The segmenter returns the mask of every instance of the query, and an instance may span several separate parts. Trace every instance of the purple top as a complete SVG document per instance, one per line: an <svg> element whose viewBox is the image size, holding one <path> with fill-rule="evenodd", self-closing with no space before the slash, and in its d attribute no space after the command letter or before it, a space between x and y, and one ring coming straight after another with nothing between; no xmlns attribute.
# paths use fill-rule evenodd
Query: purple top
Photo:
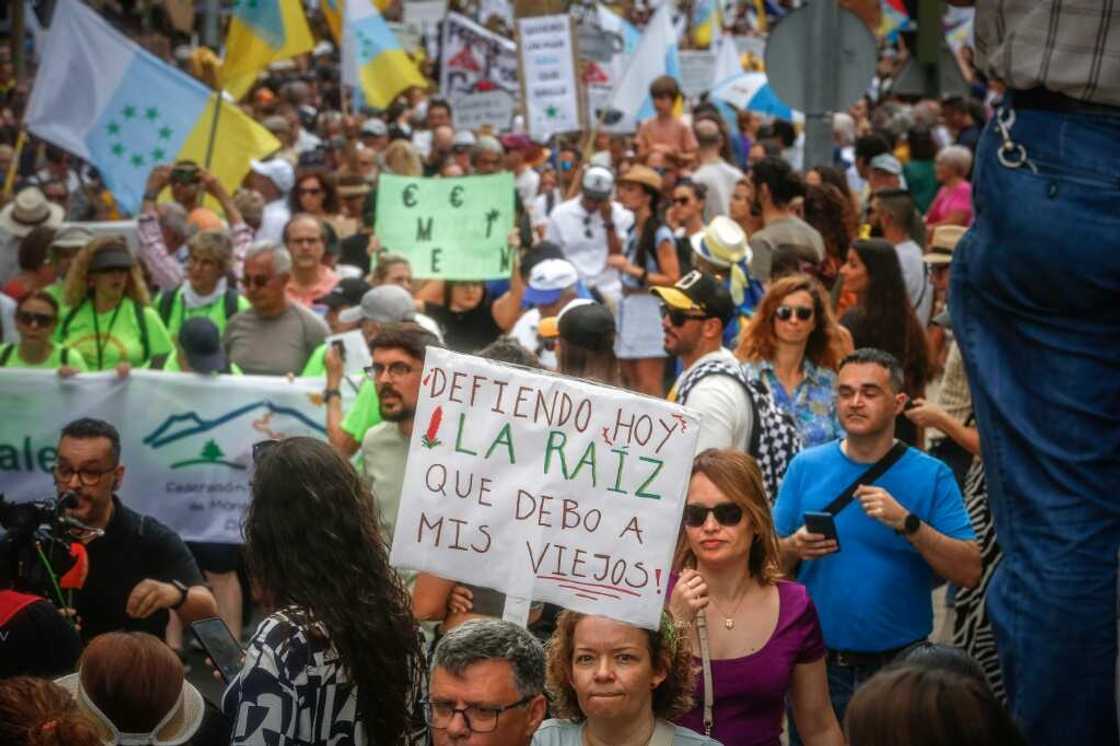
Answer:
<svg viewBox="0 0 1120 746"><path fill-rule="evenodd" d="M826 652L815 608L803 584L778 580L779 602L778 622L772 635L759 651L741 658L711 661L714 699L712 737L726 746L775 746L779 745L786 696L790 689L794 665L818 661ZM697 679L693 709L676 720L678 724L703 734L703 676L700 657L696 657L695 664L701 672ZM678 577L674 574L670 578L667 598L671 593Z"/></svg>

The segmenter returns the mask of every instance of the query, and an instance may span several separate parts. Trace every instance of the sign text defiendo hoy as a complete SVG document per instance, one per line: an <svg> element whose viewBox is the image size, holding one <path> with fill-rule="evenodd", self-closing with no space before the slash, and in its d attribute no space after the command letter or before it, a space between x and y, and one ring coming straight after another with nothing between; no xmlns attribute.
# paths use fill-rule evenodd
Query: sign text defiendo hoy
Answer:
<svg viewBox="0 0 1120 746"><path fill-rule="evenodd" d="M536 599L653 628L658 624L698 433L699 419L676 405L611 388L502 365L475 357L432 348L428 349L391 557L393 564L496 589L514 596Z"/></svg>

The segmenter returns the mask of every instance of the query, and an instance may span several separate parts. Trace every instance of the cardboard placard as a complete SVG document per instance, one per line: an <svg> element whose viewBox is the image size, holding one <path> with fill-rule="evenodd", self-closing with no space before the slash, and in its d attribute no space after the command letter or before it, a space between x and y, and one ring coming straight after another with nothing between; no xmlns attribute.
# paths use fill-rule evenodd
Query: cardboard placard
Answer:
<svg viewBox="0 0 1120 746"><path fill-rule="evenodd" d="M552 15L518 19L516 24L523 96L529 135L541 143L554 134L576 131L583 127L580 105L580 91L577 77L571 21L567 15Z"/></svg>

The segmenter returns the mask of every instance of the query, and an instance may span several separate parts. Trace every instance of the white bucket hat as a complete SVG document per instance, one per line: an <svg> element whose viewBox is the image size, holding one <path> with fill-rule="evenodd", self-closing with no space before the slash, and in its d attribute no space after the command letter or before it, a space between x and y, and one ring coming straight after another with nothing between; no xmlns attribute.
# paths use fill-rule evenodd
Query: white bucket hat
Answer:
<svg viewBox="0 0 1120 746"><path fill-rule="evenodd" d="M20 238L24 237L37 227L43 226L58 228L63 222L64 212L62 207L47 200L42 191L36 187L28 187L18 192L12 203L0 210L0 226L10 234Z"/></svg>

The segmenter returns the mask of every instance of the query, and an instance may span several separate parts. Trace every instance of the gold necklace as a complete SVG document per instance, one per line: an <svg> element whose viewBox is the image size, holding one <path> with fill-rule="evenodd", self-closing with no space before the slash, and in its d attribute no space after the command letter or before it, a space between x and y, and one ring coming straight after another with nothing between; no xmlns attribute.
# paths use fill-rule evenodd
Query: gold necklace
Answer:
<svg viewBox="0 0 1120 746"><path fill-rule="evenodd" d="M741 594L733 610L732 615L728 616L719 607L716 603L713 596L709 596L709 600L711 605L720 615L723 619L723 625L726 630L733 630L735 626L735 621L734 617L746 596L748 591L744 590Z"/></svg>

